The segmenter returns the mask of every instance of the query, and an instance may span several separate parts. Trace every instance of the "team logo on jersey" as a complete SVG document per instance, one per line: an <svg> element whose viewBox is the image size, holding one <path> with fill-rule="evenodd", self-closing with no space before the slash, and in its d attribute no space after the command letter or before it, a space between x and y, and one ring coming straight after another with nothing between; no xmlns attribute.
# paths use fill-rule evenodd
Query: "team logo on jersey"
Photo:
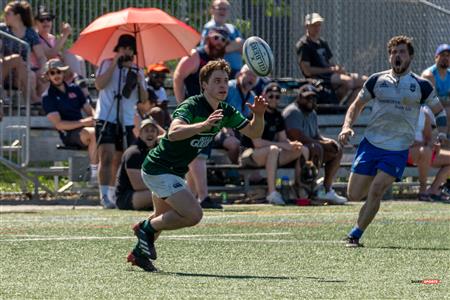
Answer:
<svg viewBox="0 0 450 300"><path fill-rule="evenodd" d="M209 145L209 143L213 141L214 136L203 136L198 139L195 139L191 140L190 145L195 148L204 148Z"/></svg>
<svg viewBox="0 0 450 300"><path fill-rule="evenodd" d="M411 85L410 83L410 90L411 92L415 92L416 88L416 85L412 83Z"/></svg>

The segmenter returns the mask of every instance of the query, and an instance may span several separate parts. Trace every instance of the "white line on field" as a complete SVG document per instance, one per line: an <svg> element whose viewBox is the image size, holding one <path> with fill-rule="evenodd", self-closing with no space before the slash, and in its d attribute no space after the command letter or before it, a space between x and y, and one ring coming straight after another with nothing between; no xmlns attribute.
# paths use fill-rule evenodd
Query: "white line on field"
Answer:
<svg viewBox="0 0 450 300"><path fill-rule="evenodd" d="M133 239L136 237L132 236L113 236L109 237L105 236L75 236L65 237L53 236L31 235L9 235L12 237L26 237L24 238L4 239L0 239L0 243L3 242L12 242L35 241L59 241L82 240L112 240ZM228 237L226 236L235 237L258 236L263 236L288 235L293 234L288 232L271 232L269 233L260 233L238 234L229 234L197 235L173 235L161 236L162 239L197 239L208 240L208 237ZM225 242L228 239L224 239Z"/></svg>

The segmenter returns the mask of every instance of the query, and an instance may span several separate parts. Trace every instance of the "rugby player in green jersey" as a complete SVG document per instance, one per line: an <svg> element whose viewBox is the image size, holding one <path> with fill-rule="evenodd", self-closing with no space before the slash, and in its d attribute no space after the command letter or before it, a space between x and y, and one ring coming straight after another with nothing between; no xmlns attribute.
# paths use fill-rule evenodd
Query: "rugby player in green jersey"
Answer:
<svg viewBox="0 0 450 300"><path fill-rule="evenodd" d="M247 119L233 107L224 102L227 96L230 67L224 59L209 61L200 71L200 83L203 93L189 98L182 102L173 113L173 120L167 133L157 146L150 151L142 167L142 175L145 183L153 193L153 201L154 213L150 218L135 225L133 229L138 240L137 244L128 256L127 261L147 271L157 271L151 261L156 259L155 240L162 230L173 230L196 225L201 221L203 214L200 204L188 188L185 182L184 177L188 170L188 165L202 149L208 146L213 140L215 135L224 127L237 129L243 134L253 139L261 137L264 127L264 115L267 105L266 99L257 96L253 104L247 104L253 113L252 121Z"/></svg>

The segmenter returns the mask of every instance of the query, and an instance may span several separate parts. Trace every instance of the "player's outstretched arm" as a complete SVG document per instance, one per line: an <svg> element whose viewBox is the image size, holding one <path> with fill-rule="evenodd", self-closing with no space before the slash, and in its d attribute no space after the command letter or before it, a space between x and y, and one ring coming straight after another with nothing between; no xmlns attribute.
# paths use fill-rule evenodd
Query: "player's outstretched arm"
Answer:
<svg viewBox="0 0 450 300"><path fill-rule="evenodd" d="M266 108L268 104L266 100L260 96L256 96L253 104L247 103L247 105L253 113L253 117L247 126L240 130L241 133L247 136L252 139L261 138L264 128L264 115Z"/></svg>
<svg viewBox="0 0 450 300"><path fill-rule="evenodd" d="M349 138L355 134L351 128L353 124L356 120L364 107L366 103L358 96L355 101L351 104L347 111L342 129L338 136L338 139L340 143L344 145L348 143Z"/></svg>
<svg viewBox="0 0 450 300"><path fill-rule="evenodd" d="M184 120L177 118L173 120L170 126L168 133L168 139L171 141L177 141L186 139L205 131L210 130L212 126L216 126L219 121L223 118L223 110L219 109L211 114L208 119L202 122L191 124L187 124Z"/></svg>

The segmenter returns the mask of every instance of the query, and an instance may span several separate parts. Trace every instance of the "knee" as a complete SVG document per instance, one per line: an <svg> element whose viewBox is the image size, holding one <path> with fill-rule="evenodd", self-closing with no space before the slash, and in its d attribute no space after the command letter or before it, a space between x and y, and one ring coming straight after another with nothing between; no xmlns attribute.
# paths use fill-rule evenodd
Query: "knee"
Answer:
<svg viewBox="0 0 450 300"><path fill-rule="evenodd" d="M376 183L376 182L372 184L370 192L373 200L375 200L378 202L380 201L384 194L386 189L386 187L384 184L378 183Z"/></svg>
<svg viewBox="0 0 450 300"><path fill-rule="evenodd" d="M196 209L189 214L186 218L186 226L194 226L201 222L203 216L203 212L200 206L200 204L198 208L199 209Z"/></svg>

